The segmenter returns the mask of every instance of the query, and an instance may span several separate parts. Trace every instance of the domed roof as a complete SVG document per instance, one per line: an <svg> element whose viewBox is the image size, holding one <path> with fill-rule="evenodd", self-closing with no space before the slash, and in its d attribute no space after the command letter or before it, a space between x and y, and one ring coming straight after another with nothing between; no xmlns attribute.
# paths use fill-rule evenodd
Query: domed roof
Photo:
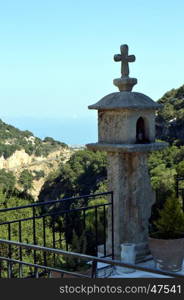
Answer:
<svg viewBox="0 0 184 300"><path fill-rule="evenodd" d="M146 110L156 110L162 107L163 106L157 103L147 96L141 93L135 92L125 91L121 91L123 92L116 92L109 94L104 97L99 101L96 103L87 107L90 109L105 110L111 110L128 109L133 110L131 109Z"/></svg>

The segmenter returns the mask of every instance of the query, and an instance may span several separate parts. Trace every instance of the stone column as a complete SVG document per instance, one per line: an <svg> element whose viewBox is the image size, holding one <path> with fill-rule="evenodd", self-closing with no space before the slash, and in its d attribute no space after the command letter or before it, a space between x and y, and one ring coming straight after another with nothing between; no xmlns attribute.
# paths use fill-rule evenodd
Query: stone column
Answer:
<svg viewBox="0 0 184 300"><path fill-rule="evenodd" d="M94 104L89 106L89 109L94 109L98 110L98 142L86 145L88 148L95 151L99 150L107 152L108 160L108 189L114 193L114 234L115 258L120 259L120 245L125 242L136 243L137 260L145 256L148 252L147 240L148 238L148 224L152 206L154 202L155 196L150 184L150 180L147 165L147 157L149 152L160 150L166 147L166 143L155 142L155 111L161 108L160 105L144 94L132 91L133 86L137 83L137 78L129 78L129 62L135 61L135 55L128 55L128 46L123 44L120 48L120 54L115 55L114 59L121 62L121 78L114 79L113 84L119 88L119 92L115 92L105 96L101 100ZM111 240L112 234L111 217L109 212L108 225L108 243L109 251L111 251Z"/></svg>
<svg viewBox="0 0 184 300"><path fill-rule="evenodd" d="M151 187L148 173L147 162L147 153L140 153L136 152L134 153L108 152L108 189L114 191L114 244L115 258L120 259L120 245L124 242L136 243L137 257L138 259L144 256L148 253L147 245L148 229L148 222L151 212L151 207L154 202L154 193ZM108 239L110 242L112 234L111 218L109 218L108 231Z"/></svg>

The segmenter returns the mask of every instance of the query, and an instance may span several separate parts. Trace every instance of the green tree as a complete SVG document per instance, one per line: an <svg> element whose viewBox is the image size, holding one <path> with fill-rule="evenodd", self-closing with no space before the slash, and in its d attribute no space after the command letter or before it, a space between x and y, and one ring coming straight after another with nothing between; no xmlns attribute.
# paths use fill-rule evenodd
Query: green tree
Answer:
<svg viewBox="0 0 184 300"><path fill-rule="evenodd" d="M1 169L0 172L0 190L1 188L4 192L8 193L12 193L13 192L15 187L16 179L13 173L13 172L5 170L6 169Z"/></svg>
<svg viewBox="0 0 184 300"><path fill-rule="evenodd" d="M181 163L180 161L176 167L177 175L180 177L184 177L184 161L181 161Z"/></svg>
<svg viewBox="0 0 184 300"><path fill-rule="evenodd" d="M173 193L166 201L164 205L163 209L159 210L159 218L153 223L155 224L158 231L159 236L163 238L171 239L181 237L181 233L183 236L184 230L184 214L182 209L181 200L182 199L177 199L175 195Z"/></svg>
<svg viewBox="0 0 184 300"><path fill-rule="evenodd" d="M18 183L19 181L19 183L23 188L26 193L31 189L33 188L33 181L34 177L32 173L28 170L26 169L22 171L19 177Z"/></svg>
<svg viewBox="0 0 184 300"><path fill-rule="evenodd" d="M74 153L66 164L61 163L60 167L56 174L50 175L48 179L45 183L43 187L39 196L40 201L44 201L50 199L68 198L69 197L88 194L93 193L98 189L102 181L106 180L107 173L106 169L107 161L106 154L103 152L94 152L86 150L81 150Z"/></svg>

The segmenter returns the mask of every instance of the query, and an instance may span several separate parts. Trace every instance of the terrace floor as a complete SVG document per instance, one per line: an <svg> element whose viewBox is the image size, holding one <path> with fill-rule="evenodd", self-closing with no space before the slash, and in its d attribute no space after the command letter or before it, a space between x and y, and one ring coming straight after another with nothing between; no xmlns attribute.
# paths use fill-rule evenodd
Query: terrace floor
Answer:
<svg viewBox="0 0 184 300"><path fill-rule="evenodd" d="M108 264L98 263L98 277L102 278L106 277L111 278L169 278L169 276L148 272L137 270L135 270L131 273L125 273L121 267L108 267ZM152 259L145 262L138 263L137 266L151 268L155 269L156 267L155 263ZM175 273L184 275L184 260L183 262L183 266L182 271L178 272ZM157 266L157 270L161 270L158 268Z"/></svg>

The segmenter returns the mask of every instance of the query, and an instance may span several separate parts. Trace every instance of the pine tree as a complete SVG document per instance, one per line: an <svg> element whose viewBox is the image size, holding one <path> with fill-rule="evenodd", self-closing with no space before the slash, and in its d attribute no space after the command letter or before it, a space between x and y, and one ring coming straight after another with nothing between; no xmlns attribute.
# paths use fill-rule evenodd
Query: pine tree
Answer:
<svg viewBox="0 0 184 300"><path fill-rule="evenodd" d="M158 220L154 222L158 231L157 236L158 234L160 238L171 239L179 238L184 232L184 214L182 208L181 201L182 200L175 197L177 196L173 195L166 200L163 209L159 210L159 218Z"/></svg>

